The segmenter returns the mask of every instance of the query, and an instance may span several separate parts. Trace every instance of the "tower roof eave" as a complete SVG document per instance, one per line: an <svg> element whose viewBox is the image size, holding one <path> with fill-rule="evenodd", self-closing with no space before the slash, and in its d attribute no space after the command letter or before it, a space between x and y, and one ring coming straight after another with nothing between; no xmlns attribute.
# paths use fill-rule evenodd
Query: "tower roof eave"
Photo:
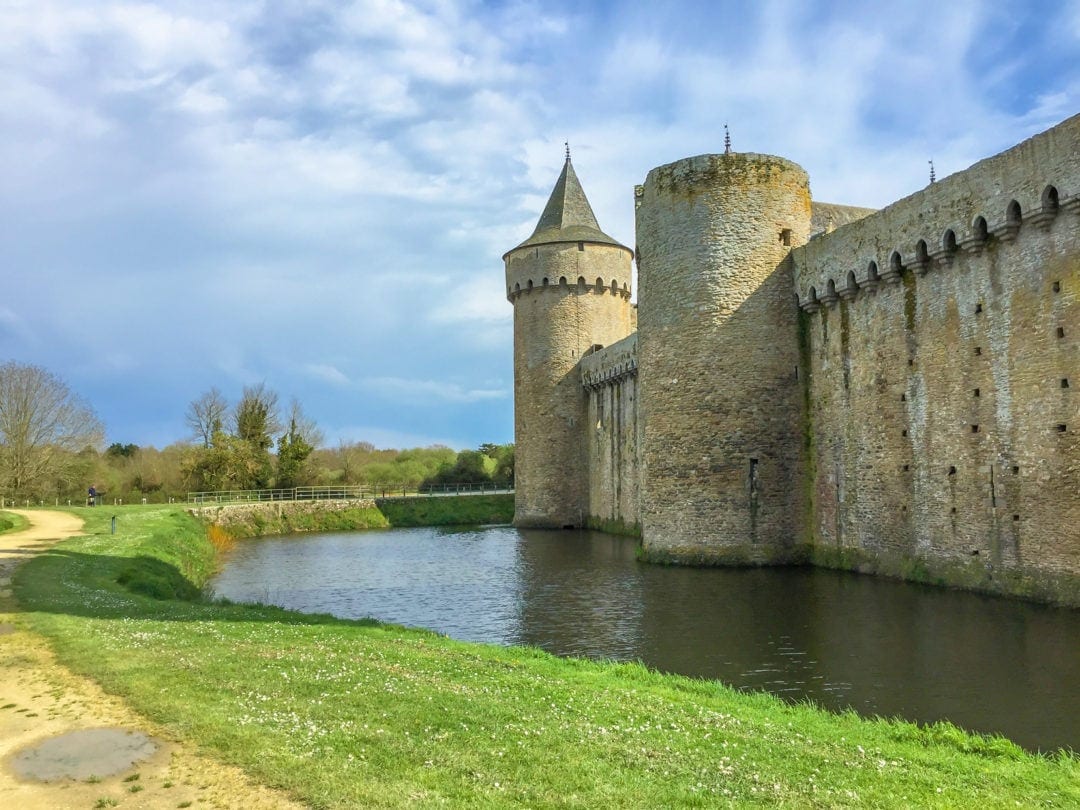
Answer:
<svg viewBox="0 0 1080 810"><path fill-rule="evenodd" d="M601 231L590 204L576 175L568 154L565 164L536 226L531 236L507 253L504 257L521 248L549 244L584 242L611 245L625 249L633 255L633 251Z"/></svg>
<svg viewBox="0 0 1080 810"><path fill-rule="evenodd" d="M504 254L503 260L512 253L523 248L534 247L551 244L570 243L584 243L608 245L626 250L633 257L633 250L595 228L590 228L583 226L575 226L567 228L555 229L555 228L533 233L530 237Z"/></svg>

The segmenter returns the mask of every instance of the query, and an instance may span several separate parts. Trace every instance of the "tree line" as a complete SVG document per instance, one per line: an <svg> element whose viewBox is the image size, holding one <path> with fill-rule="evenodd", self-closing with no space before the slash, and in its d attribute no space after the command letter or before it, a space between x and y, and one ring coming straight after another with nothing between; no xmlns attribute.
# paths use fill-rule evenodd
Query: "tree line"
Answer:
<svg viewBox="0 0 1080 810"><path fill-rule="evenodd" d="M9 362L0 366L0 496L16 500L81 502L91 484L109 499L156 502L184 499L187 492L345 485L360 485L380 489L410 489L441 484L482 483L513 486L514 445L485 444L474 450L457 451L444 446L404 449L378 449L369 441L341 442L327 448L322 432L294 398L282 409L277 393L263 384L244 387L235 403L214 387L189 402L184 417L191 437L162 448L115 442L106 446L104 427L94 412L57 377L42 368Z"/></svg>

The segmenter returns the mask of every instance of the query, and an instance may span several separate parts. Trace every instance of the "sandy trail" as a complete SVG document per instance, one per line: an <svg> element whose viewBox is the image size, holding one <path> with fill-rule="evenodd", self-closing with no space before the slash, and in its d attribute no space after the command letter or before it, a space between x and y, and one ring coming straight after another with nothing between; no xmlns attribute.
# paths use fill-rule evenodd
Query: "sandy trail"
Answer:
<svg viewBox="0 0 1080 810"><path fill-rule="evenodd" d="M0 807L33 810L106 807L139 808L302 808L284 795L258 785L238 769L221 764L168 737L167 732L138 715L117 698L104 693L95 682L75 674L59 664L44 639L25 629L10 589L10 575L20 562L60 539L81 534L82 520L69 514L49 511L8 509L27 518L31 524L27 530L0 535ZM69 732L106 728L145 732L158 743L155 754L113 775L42 782L17 778L12 761L24 750Z"/></svg>

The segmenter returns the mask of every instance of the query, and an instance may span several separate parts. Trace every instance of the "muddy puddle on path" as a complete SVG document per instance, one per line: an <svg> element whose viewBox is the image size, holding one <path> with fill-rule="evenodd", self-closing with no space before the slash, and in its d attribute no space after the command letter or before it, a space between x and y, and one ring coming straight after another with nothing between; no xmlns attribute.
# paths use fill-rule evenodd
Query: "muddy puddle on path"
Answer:
<svg viewBox="0 0 1080 810"><path fill-rule="evenodd" d="M110 728L73 731L51 738L19 752L12 757L11 770L21 779L49 782L67 779L82 780L112 776L128 770L135 764L151 757L158 750L159 744L144 732Z"/></svg>

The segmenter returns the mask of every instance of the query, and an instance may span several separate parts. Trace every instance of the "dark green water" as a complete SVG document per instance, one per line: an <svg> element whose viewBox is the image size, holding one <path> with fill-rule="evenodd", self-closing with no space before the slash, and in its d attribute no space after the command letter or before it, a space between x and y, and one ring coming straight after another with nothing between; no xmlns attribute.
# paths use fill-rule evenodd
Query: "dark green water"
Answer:
<svg viewBox="0 0 1080 810"><path fill-rule="evenodd" d="M1031 749L1080 748L1080 612L823 570L803 569L693 569L645 565L635 560L633 541L593 532L551 532L488 528L476 530L408 529L271 538L241 542L212 586L218 594L236 600L261 600L294 609L427 627L464 640L538 646L557 654L640 661L658 670L721 680L741 688L767 690L791 700L811 699L831 709L852 708L864 715L899 716L922 723L945 719L970 730L1002 734Z"/></svg>

